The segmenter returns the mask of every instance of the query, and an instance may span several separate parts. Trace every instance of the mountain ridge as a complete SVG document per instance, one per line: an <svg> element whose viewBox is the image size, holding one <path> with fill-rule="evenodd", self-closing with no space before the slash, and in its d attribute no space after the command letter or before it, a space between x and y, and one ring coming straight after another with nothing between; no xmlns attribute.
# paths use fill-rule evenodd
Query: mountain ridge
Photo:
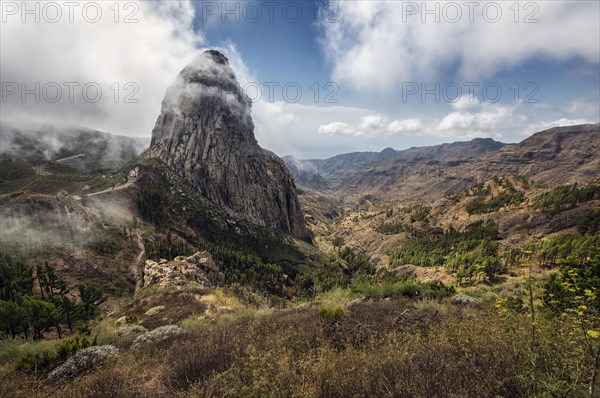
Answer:
<svg viewBox="0 0 600 398"><path fill-rule="evenodd" d="M283 158L294 175L299 186L329 194L349 196L356 200L365 195L421 199L433 196L440 197L446 190L462 190L478 179L489 177L495 174L522 174L533 179L539 178L541 183L555 184L589 179L600 172L600 160L594 150L600 141L600 123L552 128L538 132L516 144L505 144L489 138L476 138L470 141L461 141L431 146L409 148L401 151L386 149L380 152L358 152L339 155L323 160L299 160L288 156ZM552 177L552 170L561 176L556 178Z"/></svg>

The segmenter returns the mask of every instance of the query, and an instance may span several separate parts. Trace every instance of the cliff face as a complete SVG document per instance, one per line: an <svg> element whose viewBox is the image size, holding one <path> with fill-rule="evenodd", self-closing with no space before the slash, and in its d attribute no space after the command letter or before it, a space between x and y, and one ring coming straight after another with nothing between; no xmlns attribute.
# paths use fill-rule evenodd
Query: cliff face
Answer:
<svg viewBox="0 0 600 398"><path fill-rule="evenodd" d="M192 184L206 198L235 216L264 227L277 229L300 238L305 238L307 233L293 178L280 158L259 146L254 136L254 125L250 114L251 101L241 89L226 57L219 52L210 50L205 52L183 70L168 90L162 104L162 109L152 133L152 142L146 156L159 158Z"/></svg>

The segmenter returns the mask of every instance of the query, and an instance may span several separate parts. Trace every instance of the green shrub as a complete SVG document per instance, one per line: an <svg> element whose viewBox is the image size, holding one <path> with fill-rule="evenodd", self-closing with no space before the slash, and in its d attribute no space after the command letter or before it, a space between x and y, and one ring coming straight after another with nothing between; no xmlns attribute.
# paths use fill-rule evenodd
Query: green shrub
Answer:
<svg viewBox="0 0 600 398"><path fill-rule="evenodd" d="M335 307L331 307L321 306L319 309L319 314L322 319L329 323L338 323L346 319L347 315L345 310L341 306Z"/></svg>
<svg viewBox="0 0 600 398"><path fill-rule="evenodd" d="M49 351L40 351L38 352L27 352L18 357L15 366L17 370L38 376L46 373L55 367L56 363L56 356L55 352Z"/></svg>
<svg viewBox="0 0 600 398"><path fill-rule="evenodd" d="M180 322L180 326L186 331L190 331L209 326L211 323L210 319L208 319L204 316L195 314L185 319Z"/></svg>
<svg viewBox="0 0 600 398"><path fill-rule="evenodd" d="M317 297L317 301L323 306L332 308L339 307L345 308L349 306L355 300L360 297L349 289L341 288L337 287L321 294Z"/></svg>
<svg viewBox="0 0 600 398"><path fill-rule="evenodd" d="M36 375L46 374L64 362L79 351L96 344L96 338L91 342L85 337L78 335L64 339L57 344L48 342L40 342L25 348L22 353L17 359L15 365L17 370Z"/></svg>
<svg viewBox="0 0 600 398"><path fill-rule="evenodd" d="M418 205L414 207L413 207L411 216L410 217L411 222L421 221L425 221L429 215L430 211L431 211L431 207L424 205Z"/></svg>
<svg viewBox="0 0 600 398"><path fill-rule="evenodd" d="M36 375L42 375L55 366L57 357L56 346L54 343L47 341L36 341L38 342L26 343L19 348L20 354L15 361L15 367L17 370Z"/></svg>
<svg viewBox="0 0 600 398"><path fill-rule="evenodd" d="M6 338L0 338L0 365L16 358L17 358L23 347L28 341L21 338L4 337Z"/></svg>
<svg viewBox="0 0 600 398"><path fill-rule="evenodd" d="M72 337L64 339L56 346L57 358L57 362L63 362L68 358L72 356L81 350L97 344L97 341L95 337L91 343L88 338L80 335L76 335Z"/></svg>

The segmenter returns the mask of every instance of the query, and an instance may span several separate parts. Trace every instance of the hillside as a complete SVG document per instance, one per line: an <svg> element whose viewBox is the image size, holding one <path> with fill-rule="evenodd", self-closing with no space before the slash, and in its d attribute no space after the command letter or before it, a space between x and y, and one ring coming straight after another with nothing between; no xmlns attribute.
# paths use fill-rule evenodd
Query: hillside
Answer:
<svg viewBox="0 0 600 398"><path fill-rule="evenodd" d="M595 340L585 340L586 330L595 332L600 206L598 125L553 129L535 134L518 144L502 144L488 139L405 150L349 154L322 161L285 160L292 174L298 174L298 195L312 239L310 243L239 218L204 195L186 175L157 158L134 151L108 151L121 145L128 149L136 142L93 131L52 129L29 136L17 132L2 156L3 175L0 185L1 244L0 315L6 336L0 346L0 395L45 397L75 392L83 396L238 396L262 396L275 390L286 396L353 396L410 394L415 397L448 396L533 396L541 391L556 396L585 396L595 364L589 350L597 350ZM65 350L80 351L106 365L87 365L80 357L75 368L66 368ZM473 366L469 355L476 359L482 382L459 378ZM531 314L537 314L536 349L530 350ZM42 313L33 324L26 314L36 308L59 311ZM574 274L579 278L575 293L565 290ZM415 384L409 380L432 378L439 382ZM577 298L587 291L584 311ZM445 358L432 369L429 358ZM66 372L58 382L52 370ZM114 156L106 167L102 159ZM392 384L382 374L399 381Z"/></svg>
<svg viewBox="0 0 600 398"><path fill-rule="evenodd" d="M344 197L347 202L357 202L366 195L382 199L423 200L440 198L448 190L462 191L480 179L488 179L494 176L519 175L541 184L554 185L588 181L600 173L600 159L597 151L600 140L600 124L556 128L539 132L517 144L503 144L490 139L475 139L471 141L396 151L388 148L379 153L357 153L341 155L325 160L297 160L289 157L283 158L297 179L298 185Z"/></svg>

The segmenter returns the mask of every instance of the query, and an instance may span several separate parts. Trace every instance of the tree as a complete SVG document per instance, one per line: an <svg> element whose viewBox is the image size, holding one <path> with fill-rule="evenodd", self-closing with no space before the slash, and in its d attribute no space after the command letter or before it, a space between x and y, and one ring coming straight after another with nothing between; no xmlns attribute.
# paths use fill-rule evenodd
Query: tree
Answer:
<svg viewBox="0 0 600 398"><path fill-rule="evenodd" d="M25 296L23 299L23 304L26 312L27 322L33 330L35 340L43 338L43 332L52 326L57 326L57 332L60 337L60 329L57 323L59 319L59 311L51 302L45 301L34 296Z"/></svg>
<svg viewBox="0 0 600 398"><path fill-rule="evenodd" d="M344 238L340 236L336 236L332 241L332 243L334 247L334 249L337 248L339 256L341 248L345 243Z"/></svg>
<svg viewBox="0 0 600 398"><path fill-rule="evenodd" d="M11 301L6 301L0 300L0 320L1 330L5 332L10 333L13 338L16 337L20 330L24 328L24 323L26 319L26 314L24 309L15 302Z"/></svg>
<svg viewBox="0 0 600 398"><path fill-rule="evenodd" d="M98 310L98 306L106 300L99 288L91 285L83 284L78 285L81 301L80 307L83 319L91 319L97 314Z"/></svg>
<svg viewBox="0 0 600 398"><path fill-rule="evenodd" d="M14 301L19 294L31 294L33 287L33 279L31 270L23 261L15 260L11 257L0 253L0 299Z"/></svg>
<svg viewBox="0 0 600 398"><path fill-rule="evenodd" d="M61 319L66 321L70 332L73 333L73 328L72 324L74 320L74 315L77 309L76 302L68 297L67 295L61 295L58 307L59 307L61 311Z"/></svg>

